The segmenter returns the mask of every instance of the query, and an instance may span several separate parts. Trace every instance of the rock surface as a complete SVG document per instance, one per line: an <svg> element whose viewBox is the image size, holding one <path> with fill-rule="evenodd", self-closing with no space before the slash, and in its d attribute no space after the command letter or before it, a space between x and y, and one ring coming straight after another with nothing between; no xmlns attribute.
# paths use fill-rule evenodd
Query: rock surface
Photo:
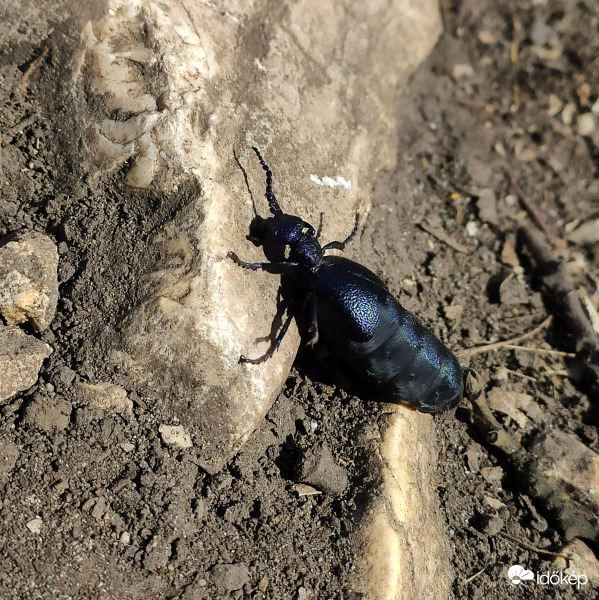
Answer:
<svg viewBox="0 0 599 600"><path fill-rule="evenodd" d="M52 352L51 347L33 336L29 336L16 326L0 326L0 374L0 403L8 400L18 392L30 388L36 381L43 362Z"/></svg>
<svg viewBox="0 0 599 600"><path fill-rule="evenodd" d="M0 240L0 313L8 325L27 323L37 332L44 331L50 324L55 314L58 297L58 281L57 277L58 253L54 242L47 236L38 232L22 230L8 235Z"/></svg>
<svg viewBox="0 0 599 600"><path fill-rule="evenodd" d="M94 123L87 135L98 175L124 168L128 186L171 192L185 186L190 190L188 201L155 233L144 250L146 275L134 306L128 307L121 334L107 343L113 348L109 360L122 374L123 385L156 400L161 420L177 419L188 427L201 451L200 466L214 474L238 450L267 412L287 376L298 345L298 335L293 326L274 358L259 366L238 365L240 354L259 355L268 347L255 341L269 333L276 312L277 276L243 271L225 256L232 250L245 260L263 260L262 253L245 240L253 213L243 176L232 155L235 146L246 169L258 212L265 215L264 174L249 146L259 145L274 174L274 185L283 209L317 225L323 213L323 240L344 239L351 230L356 212L368 213L371 187L378 169L392 167L396 159L396 101L411 72L429 52L441 28L435 3L394 0L390 3L320 2L313 0L280 4L276 11L263 4L230 3L222 10L200 2L113 1L105 15L84 25L79 77L89 77L97 99L105 103L105 118Z"/></svg>
<svg viewBox="0 0 599 600"><path fill-rule="evenodd" d="M575 539L566 546L560 550L560 555L555 561L556 567L564 571L568 574L581 576L584 575L587 579L587 589L592 586L596 589L599 584L599 561L596 557L592 549L587 546L582 540ZM567 561L562 557L566 556L568 560Z"/></svg>

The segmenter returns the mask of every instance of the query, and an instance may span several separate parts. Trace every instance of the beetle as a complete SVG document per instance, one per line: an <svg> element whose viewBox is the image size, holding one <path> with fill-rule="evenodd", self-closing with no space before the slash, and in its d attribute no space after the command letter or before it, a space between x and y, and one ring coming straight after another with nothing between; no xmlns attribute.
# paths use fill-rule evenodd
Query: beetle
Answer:
<svg viewBox="0 0 599 600"><path fill-rule="evenodd" d="M361 264L340 256L324 255L331 249L344 250L358 229L359 214L353 230L343 242L334 241L321 246L318 240L320 232L300 217L283 213L272 189L272 173L257 148L252 147L266 175L266 196L272 216L265 218L257 214L252 221L247 239L257 246L262 246L268 262L251 263L243 261L232 251L227 256L244 269L261 270L281 275L281 296L287 315L277 335L271 336L271 345L265 354L257 358L240 357L239 363L260 364L269 359L280 345L293 319L297 322L303 344L321 367L332 372L335 380L349 391L386 401L406 404L422 412L436 413L455 407L463 397L463 381L460 365L455 355L427 328L396 300L379 277Z"/></svg>

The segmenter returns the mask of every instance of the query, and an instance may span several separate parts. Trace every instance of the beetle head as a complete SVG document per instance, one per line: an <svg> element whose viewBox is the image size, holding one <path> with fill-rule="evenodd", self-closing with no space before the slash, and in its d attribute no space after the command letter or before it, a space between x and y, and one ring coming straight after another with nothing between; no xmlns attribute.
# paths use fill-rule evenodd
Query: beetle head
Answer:
<svg viewBox="0 0 599 600"><path fill-rule="evenodd" d="M315 236L315 230L311 225L299 217L280 212L276 212L272 217L264 218L257 215L252 221L250 228L250 233L246 238L257 246L263 246L265 255L272 262L279 262L288 260L309 266L315 266L322 258L322 250Z"/></svg>
<svg viewBox="0 0 599 600"><path fill-rule="evenodd" d="M257 246L271 244L275 244L283 246L292 246L299 240L306 236L313 237L315 233L313 227L304 221L299 217L282 213L276 213L273 217L264 218L258 215L252 220L250 227L250 232L248 239Z"/></svg>

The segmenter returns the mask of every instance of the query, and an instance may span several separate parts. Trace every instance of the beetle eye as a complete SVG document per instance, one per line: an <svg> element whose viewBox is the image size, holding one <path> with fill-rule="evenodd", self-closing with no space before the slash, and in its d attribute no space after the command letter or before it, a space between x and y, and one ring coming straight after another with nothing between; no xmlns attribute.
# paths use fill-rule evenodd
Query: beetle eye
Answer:
<svg viewBox="0 0 599 600"><path fill-rule="evenodd" d="M307 229L306 234L311 237L314 237L315 235L315 231L313 227L309 225L307 225L306 228Z"/></svg>

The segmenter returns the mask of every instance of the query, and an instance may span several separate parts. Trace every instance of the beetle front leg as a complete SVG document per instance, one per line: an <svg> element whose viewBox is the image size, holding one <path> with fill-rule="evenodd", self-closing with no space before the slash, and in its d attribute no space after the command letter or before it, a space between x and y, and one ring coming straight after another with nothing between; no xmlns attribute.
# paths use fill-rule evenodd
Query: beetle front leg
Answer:
<svg viewBox="0 0 599 600"><path fill-rule="evenodd" d="M243 261L233 252L231 250L227 255L228 258L232 259L235 263L243 268L247 269L256 270L264 269L266 265L268 265L271 263L251 263Z"/></svg>
<svg viewBox="0 0 599 600"><path fill-rule="evenodd" d="M227 257L234 261L238 265L243 268L253 270L265 270L270 273L277 274L281 274L289 272L299 266L298 262L284 261L276 263L267 262L251 263L243 261L233 252L231 251L227 253Z"/></svg>

